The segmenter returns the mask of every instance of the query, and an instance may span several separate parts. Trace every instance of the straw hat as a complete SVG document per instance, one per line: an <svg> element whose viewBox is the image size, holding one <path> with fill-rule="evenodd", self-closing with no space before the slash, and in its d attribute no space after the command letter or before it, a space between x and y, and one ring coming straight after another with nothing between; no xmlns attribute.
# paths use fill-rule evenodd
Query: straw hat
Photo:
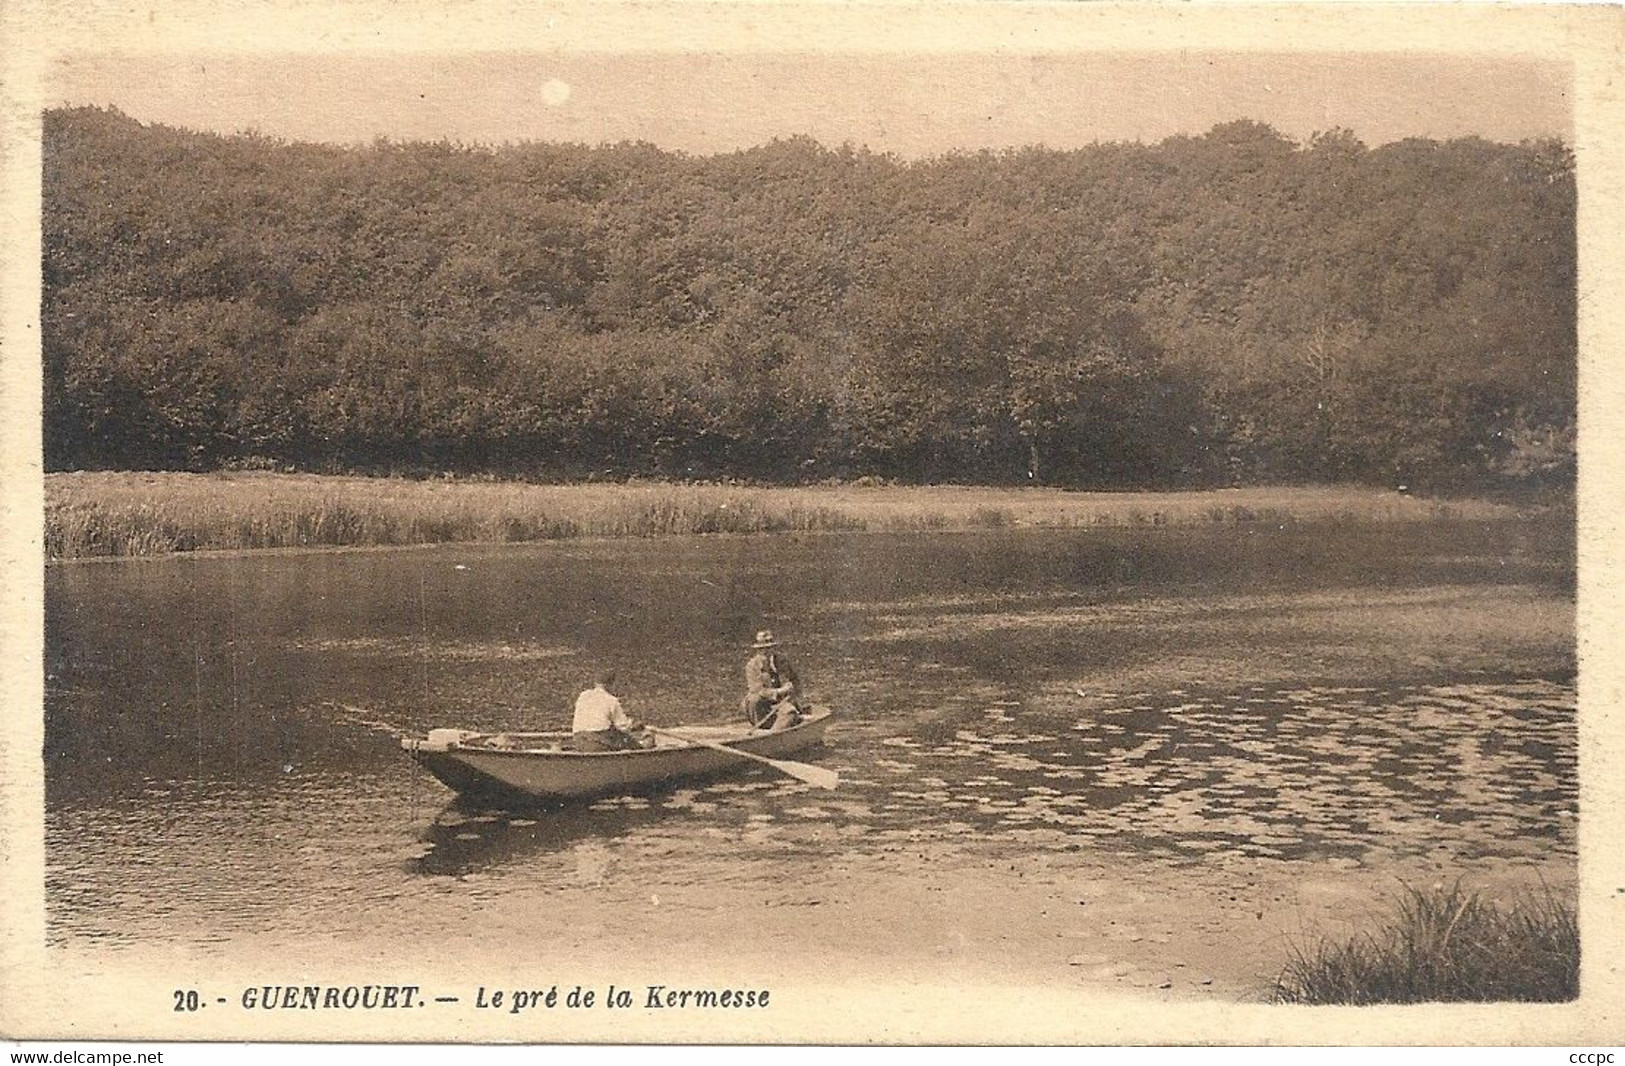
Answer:
<svg viewBox="0 0 1625 1066"><path fill-rule="evenodd" d="M776 639L773 633L769 628L756 632L755 642L752 646L756 651L779 646L781 644Z"/></svg>

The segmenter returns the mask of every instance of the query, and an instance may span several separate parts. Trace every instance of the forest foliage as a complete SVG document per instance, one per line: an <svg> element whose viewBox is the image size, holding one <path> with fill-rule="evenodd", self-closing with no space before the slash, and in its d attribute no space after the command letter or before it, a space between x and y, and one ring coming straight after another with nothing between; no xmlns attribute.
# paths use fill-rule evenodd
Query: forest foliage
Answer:
<svg viewBox="0 0 1625 1066"><path fill-rule="evenodd" d="M44 118L44 417L47 469L205 469L260 466L309 470L490 473L539 478L650 476L804 482L868 475L905 480L1113 487L1317 480L1459 488L1565 482L1573 476L1576 369L1575 185L1572 155L1562 143L1405 140L1371 149L1341 130L1298 143L1249 120L1150 145L1118 142L1065 151L1036 147L911 160L796 138L712 157L619 145L394 143L341 147L145 126L111 109L49 111Z"/></svg>

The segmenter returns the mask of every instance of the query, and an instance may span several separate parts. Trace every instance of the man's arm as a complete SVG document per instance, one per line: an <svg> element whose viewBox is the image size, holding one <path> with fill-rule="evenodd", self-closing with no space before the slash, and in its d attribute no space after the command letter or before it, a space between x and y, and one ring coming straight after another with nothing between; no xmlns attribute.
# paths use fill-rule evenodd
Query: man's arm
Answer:
<svg viewBox="0 0 1625 1066"><path fill-rule="evenodd" d="M624 709L618 698L612 697L610 716L611 725L625 732L633 732L640 728L640 724L631 718Z"/></svg>
<svg viewBox="0 0 1625 1066"><path fill-rule="evenodd" d="M799 693L801 687L801 682L792 664L786 659L780 659L778 663L779 673L782 683L780 692L787 695Z"/></svg>

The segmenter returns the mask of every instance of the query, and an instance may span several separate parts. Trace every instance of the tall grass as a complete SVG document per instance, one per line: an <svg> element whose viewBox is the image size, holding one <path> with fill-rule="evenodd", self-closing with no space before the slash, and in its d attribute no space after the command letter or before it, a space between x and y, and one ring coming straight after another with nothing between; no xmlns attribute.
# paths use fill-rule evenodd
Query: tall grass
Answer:
<svg viewBox="0 0 1625 1066"><path fill-rule="evenodd" d="M1055 490L841 485L788 488L660 483L556 485L237 472L217 474L86 473L54 474L46 478L45 548L48 558L153 555L197 550L527 541L580 537L648 537L686 534L1220 525L1231 526L1316 520L1431 521L1440 517L1430 504L1391 493L1354 488L1265 488L1214 492L1086 493ZM1468 516L1489 517L1507 510L1493 503L1468 503Z"/></svg>
<svg viewBox="0 0 1625 1066"><path fill-rule="evenodd" d="M1296 948L1275 986L1274 999L1284 1003L1365 1005L1452 1001L1568 1001L1578 995L1580 944L1575 909L1545 893L1501 906L1459 886L1427 890L1408 888L1388 925L1344 941L1319 940Z"/></svg>

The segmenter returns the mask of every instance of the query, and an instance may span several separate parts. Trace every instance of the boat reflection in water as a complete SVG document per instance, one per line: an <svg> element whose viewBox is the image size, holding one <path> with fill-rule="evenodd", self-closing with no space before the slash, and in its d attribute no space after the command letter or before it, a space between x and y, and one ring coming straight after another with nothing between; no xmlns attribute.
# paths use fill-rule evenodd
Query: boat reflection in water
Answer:
<svg viewBox="0 0 1625 1066"><path fill-rule="evenodd" d="M462 876L475 871L484 872L535 857L562 852L584 841L605 842L618 839L670 816L664 809L646 804L634 806L618 805L606 810L577 803L535 807L524 811L490 807L461 796L447 805L424 831L421 838L428 850L406 864L407 873L430 876Z"/></svg>

